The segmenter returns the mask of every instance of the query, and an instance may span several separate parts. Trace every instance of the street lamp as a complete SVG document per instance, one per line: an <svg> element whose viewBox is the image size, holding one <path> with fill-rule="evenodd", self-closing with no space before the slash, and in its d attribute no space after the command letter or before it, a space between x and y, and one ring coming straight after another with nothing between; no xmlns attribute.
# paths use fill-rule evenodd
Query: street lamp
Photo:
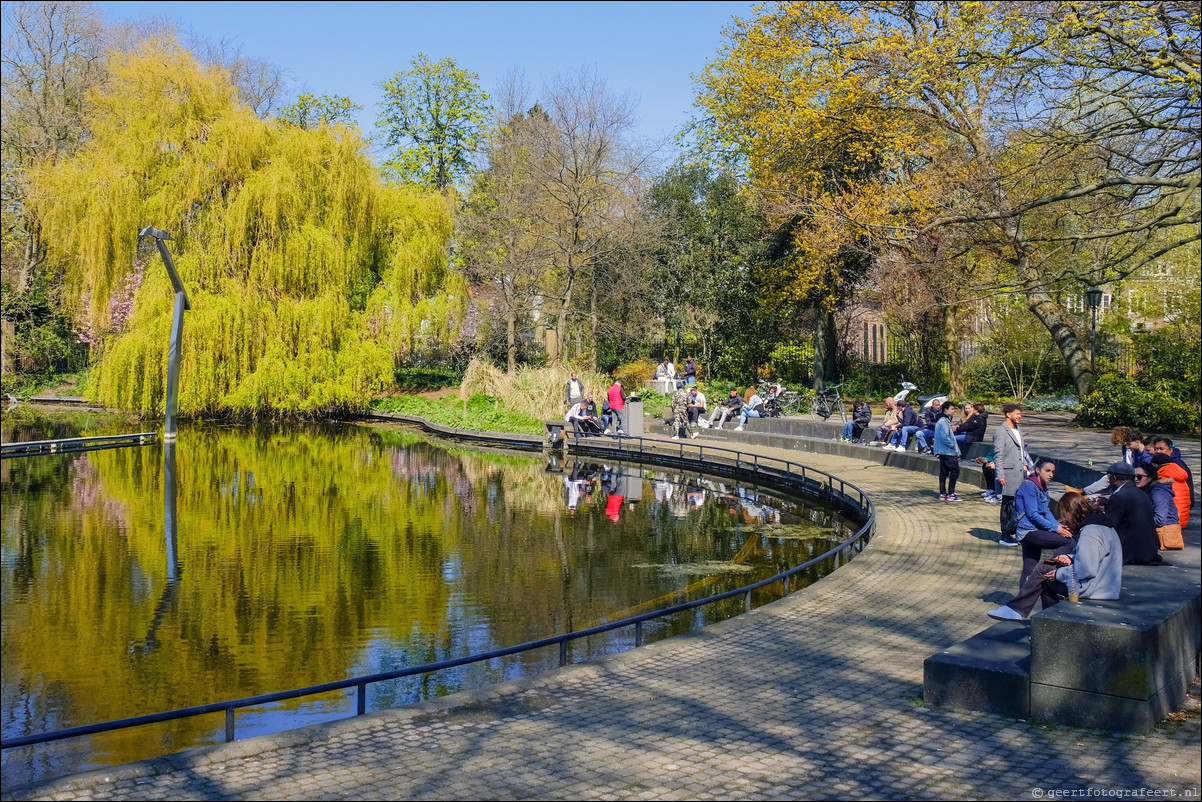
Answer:
<svg viewBox="0 0 1202 802"><path fill-rule="evenodd" d="M1085 291L1092 316L1091 323L1091 373L1096 373L1095 360L1096 362L1096 329L1097 313L1103 297L1103 291L1100 287L1092 286Z"/></svg>
<svg viewBox="0 0 1202 802"><path fill-rule="evenodd" d="M166 391L166 415L164 441L173 441L176 437L176 418L178 374L182 335L183 313L191 308L184 288L164 240L173 239L169 233L149 226L139 232L139 236L155 237L157 247L164 262L175 291L174 313L168 353L168 371Z"/></svg>

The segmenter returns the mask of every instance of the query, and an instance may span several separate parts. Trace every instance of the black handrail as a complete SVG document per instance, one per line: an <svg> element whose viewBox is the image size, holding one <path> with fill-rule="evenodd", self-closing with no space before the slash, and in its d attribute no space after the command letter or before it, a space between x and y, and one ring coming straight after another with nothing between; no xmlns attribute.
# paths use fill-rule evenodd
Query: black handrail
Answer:
<svg viewBox="0 0 1202 802"><path fill-rule="evenodd" d="M771 477L788 480L794 477L793 467L800 468L800 491L814 493L807 472L823 475L827 481L817 487L819 493L833 497L835 481L839 483L839 495L844 506L851 506L847 491L848 486L858 493L858 509L865 521L852 536L823 554L764 580L697 600L559 635L464 657L293 689L54 731L2 740L0 750L26 746L225 711L225 742L233 741L235 736L235 713L236 709L356 687L356 715L366 714L367 685L413 675L443 670L556 645L560 646L559 665L568 664L567 644L575 640L625 627L635 626L635 649L642 645L643 623L738 596L744 595L746 612L751 610L751 592L778 582L782 583L782 598L788 595L788 578L872 536L875 529L875 507L863 491L826 472L776 457L763 457L782 464L783 468L762 468L759 455L752 454L752 465L755 470L768 470ZM652 458L667 456L644 448L645 442L660 446L663 441L624 437L592 441L600 451L613 450ZM681 442L679 446L679 460L685 461L684 448L697 448L699 464L707 446ZM735 470L741 469L742 452L709 445L708 451L735 454ZM720 464L700 465L712 472L730 467ZM637 444L638 452L629 451L626 446ZM783 481L781 486L789 490L791 482Z"/></svg>
<svg viewBox="0 0 1202 802"><path fill-rule="evenodd" d="M49 440L11 442L0 444L0 457L28 456L62 452L70 452L108 448L154 444L157 440L157 432L138 433L55 439Z"/></svg>

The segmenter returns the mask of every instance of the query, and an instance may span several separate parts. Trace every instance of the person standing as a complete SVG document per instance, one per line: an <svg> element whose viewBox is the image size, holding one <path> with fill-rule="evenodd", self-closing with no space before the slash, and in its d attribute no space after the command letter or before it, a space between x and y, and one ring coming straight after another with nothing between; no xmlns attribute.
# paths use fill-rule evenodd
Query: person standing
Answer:
<svg viewBox="0 0 1202 802"><path fill-rule="evenodd" d="M940 493L939 497L941 501L958 502L963 500L954 493L960 470L959 463L960 451L953 434L950 418L951 411L955 409L955 404L949 400L944 402L941 408L944 416L937 421L934 438L934 452L938 457L940 465L939 478Z"/></svg>
<svg viewBox="0 0 1202 802"><path fill-rule="evenodd" d="M623 428L626 422L626 414L625 410L627 397L620 380L616 379L607 392L607 398L611 411L617 418L617 425L616 434L620 435L624 434ZM607 428L605 433L609 434L611 429Z"/></svg>
<svg viewBox="0 0 1202 802"><path fill-rule="evenodd" d="M564 398L564 404L570 408L586 399L586 391L583 382L579 380L575 371L571 371L571 377L565 385Z"/></svg>
<svg viewBox="0 0 1202 802"><path fill-rule="evenodd" d="M693 356L689 356L686 360L684 370L684 383L687 385L691 385L696 384L697 364Z"/></svg>
<svg viewBox="0 0 1202 802"><path fill-rule="evenodd" d="M678 440L686 436L688 424L688 413L689 393L684 388L683 383L679 383L672 397L671 404L675 433L671 439Z"/></svg>
<svg viewBox="0 0 1202 802"><path fill-rule="evenodd" d="M1010 403L1003 406L1004 421L994 434L994 459L998 480L1002 488L1002 502L1000 514L1000 530L999 544L1008 547L1018 547L1015 497L1031 468L1031 462L1020 428L1022 413L1021 404Z"/></svg>

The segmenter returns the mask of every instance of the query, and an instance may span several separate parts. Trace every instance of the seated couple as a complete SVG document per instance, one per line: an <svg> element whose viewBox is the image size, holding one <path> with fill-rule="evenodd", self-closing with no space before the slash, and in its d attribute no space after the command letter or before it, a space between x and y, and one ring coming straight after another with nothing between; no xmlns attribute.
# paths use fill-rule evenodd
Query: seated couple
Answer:
<svg viewBox="0 0 1202 802"><path fill-rule="evenodd" d="M601 435L607 427L598 411L593 393L589 392L583 401L572 405L565 417L565 422L571 423L575 436L582 436Z"/></svg>
<svg viewBox="0 0 1202 802"><path fill-rule="evenodd" d="M1031 614L1039 601L1045 610L1058 603L1061 596L1067 596L1072 601L1082 598L1101 600L1114 600L1119 598L1122 580L1123 548L1111 518L1083 494L1069 491L1061 499L1059 528L1066 530L1065 541L1073 544L1071 554L1060 548L1054 557L1033 570L1021 585L1018 595L1003 605L986 613L996 620L1024 620Z"/></svg>

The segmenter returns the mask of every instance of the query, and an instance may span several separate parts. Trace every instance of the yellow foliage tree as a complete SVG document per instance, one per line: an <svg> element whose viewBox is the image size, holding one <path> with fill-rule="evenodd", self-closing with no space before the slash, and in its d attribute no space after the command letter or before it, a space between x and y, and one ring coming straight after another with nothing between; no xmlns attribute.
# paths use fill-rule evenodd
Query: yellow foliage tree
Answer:
<svg viewBox="0 0 1202 802"><path fill-rule="evenodd" d="M182 414L309 415L361 408L392 379L394 365L427 342L452 338L465 305L466 289L445 267L452 212L442 196L385 186L367 157L360 132L342 125L302 128L263 121L241 103L227 73L218 68L205 69L172 42L157 42L111 58L111 78L93 97L89 142L72 158L33 170L33 193L53 255L64 266L78 324L103 350L88 392L106 405L155 414L162 410L173 292L151 249L136 236L148 224L173 232L172 251L192 304L185 323L179 406Z"/></svg>
<svg viewBox="0 0 1202 802"><path fill-rule="evenodd" d="M877 250L892 249L919 259L924 235L942 228L964 238L973 253L957 253L958 266L988 265L988 276L975 284L979 293L1017 292L1053 338L1082 393L1092 380L1088 358L1057 295L1067 287L1111 281L1199 238L1199 12L1196 4L1116 2L881 2L769 3L728 31L729 43L700 78L704 136L741 159L758 187L809 217L805 241L825 253L859 234ZM814 170L831 143L837 143L843 165L873 165L869 172Z"/></svg>

